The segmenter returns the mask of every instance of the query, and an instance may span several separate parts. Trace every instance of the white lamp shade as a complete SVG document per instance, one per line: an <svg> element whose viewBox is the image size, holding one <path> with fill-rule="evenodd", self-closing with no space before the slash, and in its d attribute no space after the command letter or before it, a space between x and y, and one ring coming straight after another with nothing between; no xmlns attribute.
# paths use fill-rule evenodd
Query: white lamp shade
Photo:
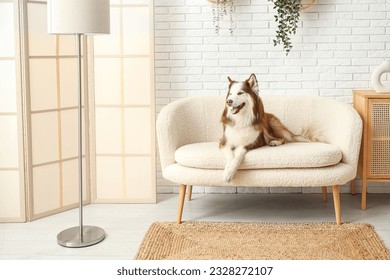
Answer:
<svg viewBox="0 0 390 280"><path fill-rule="evenodd" d="M48 0L48 34L106 34L110 33L110 0Z"/></svg>

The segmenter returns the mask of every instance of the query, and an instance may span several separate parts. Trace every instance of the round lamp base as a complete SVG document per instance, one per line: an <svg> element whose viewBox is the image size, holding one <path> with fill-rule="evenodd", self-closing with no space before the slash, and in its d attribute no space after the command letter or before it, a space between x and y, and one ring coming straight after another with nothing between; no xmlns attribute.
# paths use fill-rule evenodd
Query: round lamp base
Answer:
<svg viewBox="0 0 390 280"><path fill-rule="evenodd" d="M60 232L57 236L57 240L58 244L65 247L74 248L78 248L90 246L94 245L102 241L105 237L105 232L102 228L94 226L83 226L83 238L81 241L80 234L80 227L78 226L76 227L69 228Z"/></svg>

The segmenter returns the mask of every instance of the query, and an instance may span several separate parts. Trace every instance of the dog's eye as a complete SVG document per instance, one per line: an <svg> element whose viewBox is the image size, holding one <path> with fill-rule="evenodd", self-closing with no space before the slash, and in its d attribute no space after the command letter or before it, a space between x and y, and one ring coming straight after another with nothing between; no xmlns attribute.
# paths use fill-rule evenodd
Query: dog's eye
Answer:
<svg viewBox="0 0 390 280"><path fill-rule="evenodd" d="M244 92L238 92L238 95L240 95L244 94Z"/></svg>

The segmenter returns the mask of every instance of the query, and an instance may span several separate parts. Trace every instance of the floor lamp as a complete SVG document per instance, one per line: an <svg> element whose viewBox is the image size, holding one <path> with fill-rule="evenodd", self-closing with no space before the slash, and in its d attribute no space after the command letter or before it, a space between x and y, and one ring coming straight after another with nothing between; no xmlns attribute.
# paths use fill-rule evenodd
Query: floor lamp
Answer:
<svg viewBox="0 0 390 280"><path fill-rule="evenodd" d="M82 35L91 34L106 34L110 33L110 9L109 0L48 0L48 34L75 35L77 40L78 78L78 159L79 193L79 226L74 227L64 230L57 235L57 241L60 246L76 248L90 246L98 243L105 238L105 233L103 229L95 226L83 226L83 180L82 157L82 90L81 77L82 73L81 64L81 41Z"/></svg>

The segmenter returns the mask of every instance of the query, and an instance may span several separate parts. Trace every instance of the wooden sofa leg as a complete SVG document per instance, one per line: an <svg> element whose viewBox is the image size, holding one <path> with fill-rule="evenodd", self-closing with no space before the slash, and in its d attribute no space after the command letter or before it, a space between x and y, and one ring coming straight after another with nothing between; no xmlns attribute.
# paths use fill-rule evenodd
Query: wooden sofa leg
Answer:
<svg viewBox="0 0 390 280"><path fill-rule="evenodd" d="M180 186L180 191L178 203L177 223L177 224L181 224L182 215L184 203L185 199L186 189L187 186L182 184Z"/></svg>
<svg viewBox="0 0 390 280"><path fill-rule="evenodd" d="M333 196L335 212L336 220L337 225L341 225L341 216L340 199L339 187L338 185L334 185L333 188Z"/></svg>
<svg viewBox="0 0 390 280"><path fill-rule="evenodd" d="M187 198L188 201L191 201L192 195L192 185L188 185L188 189Z"/></svg>
<svg viewBox="0 0 390 280"><path fill-rule="evenodd" d="M355 195L355 179L354 179L350 182L351 190L351 194L354 195Z"/></svg>
<svg viewBox="0 0 390 280"><path fill-rule="evenodd" d="M325 202L327 202L328 198L327 189L327 187L322 187L322 200Z"/></svg>

